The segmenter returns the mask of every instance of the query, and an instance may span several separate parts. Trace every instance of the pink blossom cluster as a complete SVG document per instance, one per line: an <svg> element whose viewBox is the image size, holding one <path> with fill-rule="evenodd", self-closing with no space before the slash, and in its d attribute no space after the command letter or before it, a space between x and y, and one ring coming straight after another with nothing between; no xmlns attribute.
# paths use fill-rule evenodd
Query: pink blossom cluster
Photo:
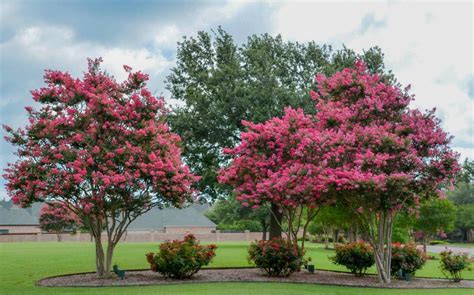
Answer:
<svg viewBox="0 0 474 295"><path fill-rule="evenodd" d="M79 208L86 213L112 209L117 210L127 208L133 211L160 204L182 205L193 193L191 186L197 179L182 162L179 146L180 140L179 136L169 131L165 119L167 112L163 99L154 97L146 87L148 76L140 72L132 72L130 67L124 67L129 74L127 81L120 83L100 69L101 59L89 60L89 67L82 80L74 78L66 72L47 70L44 77L46 86L32 92L33 98L43 106L38 110L28 107L29 124L24 129L14 130L7 126L5 128L10 135L5 138L18 147L19 160L9 165L4 176L7 181L7 189L14 202L23 206L39 201L60 200Z"/></svg>
<svg viewBox="0 0 474 295"><path fill-rule="evenodd" d="M63 231L69 229L76 228L81 226L81 221L77 215L71 210L68 207L64 202L53 202L45 204L41 207L40 214L40 226L43 230L50 231Z"/></svg>
<svg viewBox="0 0 474 295"><path fill-rule="evenodd" d="M439 120L434 116L434 110L423 113L418 110L410 110L408 106L413 97L407 94L408 90L385 84L379 76L368 72L363 62L357 62L355 69L345 69L329 77L318 75L316 79L317 88L310 93L316 104L316 116L305 115L301 110L287 109L283 118L274 118L262 124L244 123L249 129L241 134L242 143L236 147L225 151L233 157L232 163L221 171L219 181L235 186L235 192L244 205L258 205L265 201L294 206L301 204L317 206L324 202L344 201L358 212L385 210L397 211L410 208L419 203L420 198L437 194L453 177L458 169L457 155L449 146L451 138L441 129Z"/></svg>

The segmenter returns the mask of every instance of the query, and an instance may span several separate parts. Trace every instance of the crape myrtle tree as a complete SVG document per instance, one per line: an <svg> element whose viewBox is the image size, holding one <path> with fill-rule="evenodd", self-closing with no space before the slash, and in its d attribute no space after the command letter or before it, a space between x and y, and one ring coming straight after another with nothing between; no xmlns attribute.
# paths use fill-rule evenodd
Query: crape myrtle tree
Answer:
<svg viewBox="0 0 474 295"><path fill-rule="evenodd" d="M242 123L247 127L247 131L241 133L242 142L233 149L225 149L225 153L232 156L233 160L226 168L222 169L219 178L220 182L233 186L238 200L246 207L258 208L263 203L277 204L287 230L286 237L290 243L297 244L299 229L303 230L303 239L302 248L304 248L304 240L309 222L315 217L320 207L327 202L325 191L330 175L326 174L327 153L332 151L327 148L333 145L332 138L320 133L314 126L313 118L304 114L302 110L287 109L285 115L281 118L274 118L264 123L256 124L247 122Z"/></svg>
<svg viewBox="0 0 474 295"><path fill-rule="evenodd" d="M376 46L359 55L347 48L335 51L329 46L312 43L285 42L281 36L261 35L253 35L241 44L237 44L231 35L219 28L211 33L200 31L195 37L185 37L178 45L176 66L172 68L166 82L172 98L182 102L174 107L170 117L170 127L183 138L183 156L193 173L202 176L197 185L199 190L209 199L213 201L220 197L228 197L230 187L218 185L217 176L219 169L228 163L230 157L222 152L224 148L236 146L240 141L240 132L246 129L241 120L257 123L264 122L274 117L283 115L285 107L302 108L307 114L315 112L314 104L309 95L316 73L323 73L329 75L346 67L353 67L358 58L364 60L371 72L381 74L388 82L395 83L394 75L384 69L383 54ZM272 217L279 217L272 221L270 227L270 237L281 235L281 230L278 226L282 218L274 205Z"/></svg>
<svg viewBox="0 0 474 295"><path fill-rule="evenodd" d="M324 160L327 166L328 184L323 190L354 213L359 220L366 239L373 247L378 275L380 280L385 283L390 283L391 242L394 217L399 212L412 210L425 200L439 196L445 185L451 182L458 169L457 154L453 152L449 146L451 138L441 129L439 120L435 117L434 110L425 112L409 108L409 102L414 98L404 90L386 83L376 74L368 73L364 62L358 62L355 69L345 69L329 77L318 75L316 81L316 89L311 94L316 103L316 129L333 138L332 152L328 153Z"/></svg>
<svg viewBox="0 0 474 295"><path fill-rule="evenodd" d="M18 148L17 154L19 159L8 167L4 176L7 181L6 187L13 201L25 208L35 202L60 202L68 207L90 230L95 240L97 274L101 277L109 275L114 249L130 223L142 214L154 207L171 206L181 207L193 194L191 186L196 179L182 162L179 147L180 139L178 135L169 132L165 118L166 112L163 99L154 98L145 86L148 76L140 72L132 72L130 67L124 66L129 75L125 81L120 83L100 69L101 59L89 60L89 67L82 80L75 78L64 72L47 70L44 77L46 86L32 92L33 99L42 106L37 110L27 106L29 123L25 128L16 130L4 126L9 135L6 139ZM102 240L102 231L106 233L106 247Z"/></svg>
<svg viewBox="0 0 474 295"><path fill-rule="evenodd" d="M41 207L39 219L40 229L47 232L51 233L55 233L59 243L61 240L61 232L69 232L75 234L77 230L82 226L81 222L77 215L68 208L68 206L61 202L53 202L51 203L46 203Z"/></svg>

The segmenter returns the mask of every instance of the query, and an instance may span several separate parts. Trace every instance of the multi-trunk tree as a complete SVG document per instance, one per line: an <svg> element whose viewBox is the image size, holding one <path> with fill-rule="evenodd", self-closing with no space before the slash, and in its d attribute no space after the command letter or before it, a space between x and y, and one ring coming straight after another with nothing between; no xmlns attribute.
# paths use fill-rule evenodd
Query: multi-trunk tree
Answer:
<svg viewBox="0 0 474 295"><path fill-rule="evenodd" d="M225 152L233 157L233 161L229 166L222 170L219 179L222 183L232 185L239 201L245 206L256 208L266 203L276 205L283 218L287 231L286 236L291 243L297 243L300 228L305 238L309 222L315 217L321 205L326 204L327 199L324 193L329 177L326 173L327 162L325 158L333 139L322 134L313 127L315 123L312 117L304 114L302 110L287 109L285 115L281 118L274 118L264 123L258 124L243 122L249 129L241 134L242 142L236 147L232 149L226 149Z"/></svg>
<svg viewBox="0 0 474 295"><path fill-rule="evenodd" d="M388 84L378 75L369 73L362 62L358 62L355 69L345 69L329 77L318 75L316 81L316 90L311 94L316 103L316 128L328 136L333 137L335 142L326 158L331 176L325 191L343 205L354 212L359 220L367 240L373 246L378 274L381 281L387 283L391 281L390 265L391 257L391 240L394 217L398 212L412 210L422 201L439 196L446 184L451 183L458 170L457 156L449 146L451 138L440 128L440 121L434 116L434 110L425 112L409 108L409 104L413 97L404 90Z"/></svg>
<svg viewBox="0 0 474 295"><path fill-rule="evenodd" d="M142 214L157 206L182 206L192 195L191 186L196 179L181 161L179 136L170 132L165 121L167 111L164 106L164 101L153 96L146 88L147 75L140 72L132 72L130 67L123 66L129 74L128 79L120 83L100 69L101 59L89 60L89 67L82 80L74 78L67 73L48 70L45 74L45 87L32 91L33 99L42 106L37 110L27 106L29 123L25 128L17 130L4 126L9 135L6 139L17 147L18 160L6 169L7 190L15 203L25 207L35 202L61 202L79 217L82 223L89 228L95 240L97 274L101 277L109 275L114 250L130 223ZM107 245L103 245L103 230Z"/></svg>

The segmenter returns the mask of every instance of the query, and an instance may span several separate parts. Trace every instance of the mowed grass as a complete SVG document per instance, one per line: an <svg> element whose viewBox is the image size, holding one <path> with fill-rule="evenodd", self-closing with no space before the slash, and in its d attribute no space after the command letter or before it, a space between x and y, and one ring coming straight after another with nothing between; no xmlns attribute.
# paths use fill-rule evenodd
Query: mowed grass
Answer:
<svg viewBox="0 0 474 295"><path fill-rule="evenodd" d="M395 290L314 285L267 283L208 283L202 284L137 287L89 288L47 288L34 286L36 281L45 277L70 273L94 271L94 248L92 243L34 243L0 243L0 294L152 294L225 294L299 294L465 294L474 294L472 289L402 290ZM121 243L117 248L114 260L123 269L144 269L148 267L144 254L151 251L157 251L158 245L154 243ZM219 243L216 257L210 267L228 267L249 266L246 258L248 243ZM307 251L317 269L339 270L344 272L344 268L335 265L327 258L333 255L333 251L325 250L320 244L308 244ZM428 277L443 277L439 269L439 259L427 263L424 268L416 275ZM474 271L464 273L464 277L468 279L474 279Z"/></svg>

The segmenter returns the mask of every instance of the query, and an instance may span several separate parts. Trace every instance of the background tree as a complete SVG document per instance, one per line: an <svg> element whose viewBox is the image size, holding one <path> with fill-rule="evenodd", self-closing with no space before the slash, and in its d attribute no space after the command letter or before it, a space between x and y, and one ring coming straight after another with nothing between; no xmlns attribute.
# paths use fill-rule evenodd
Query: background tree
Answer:
<svg viewBox="0 0 474 295"><path fill-rule="evenodd" d="M76 214L70 210L67 206L62 203L58 202L54 202L45 204L41 207L39 219L40 229L49 233L55 233L59 243L61 240L61 233L65 232L69 232L73 234L80 228L82 224Z"/></svg>
<svg viewBox="0 0 474 295"><path fill-rule="evenodd" d="M326 172L328 176L327 194L334 196L339 203L355 213L362 227L366 240L373 246L379 279L385 283L390 283L391 279L390 269L393 222L398 212L403 212L415 207L418 202L438 196L440 190L452 181L458 170L457 155L449 148L450 138L440 127L440 122L435 116L433 111L423 113L418 110L411 110L408 106L413 97L398 87L389 84L378 75L369 73L361 61L354 69L345 69L329 77L318 75L316 81L316 91L311 93L316 102L316 128L332 140L326 144L333 146L325 154Z"/></svg>
<svg viewBox="0 0 474 295"><path fill-rule="evenodd" d="M393 222L392 239L393 242L396 243L406 244L413 239L413 230L416 219L415 212L410 213L406 212L399 212L395 217Z"/></svg>
<svg viewBox="0 0 474 295"><path fill-rule="evenodd" d="M332 237L333 244L333 248L334 248L339 239L339 232L346 230L352 225L352 226L356 225L353 217L351 213L347 211L347 209L340 206L334 205L336 206L326 206L322 207L314 219L309 226L309 233L313 234L322 234L326 250L329 249L329 238Z"/></svg>
<svg viewBox="0 0 474 295"><path fill-rule="evenodd" d="M465 205L474 204L474 183L458 182L454 188L453 190L447 192L447 197L451 200L457 205L461 206Z"/></svg>
<svg viewBox="0 0 474 295"><path fill-rule="evenodd" d="M201 176L197 188L211 200L228 196L229 188L218 184L216 177L220 168L228 163L229 157L222 153L223 148L235 146L240 140L240 132L244 130L243 120L258 123L264 122L274 117L283 115L285 107L302 108L308 113L315 113L314 103L308 95L317 73L331 74L346 67L353 67L357 59L365 60L371 72L382 74L387 81L395 82L393 75L384 69L383 54L376 46L359 55L347 48L335 51L329 46L324 45L320 46L313 42L305 43L286 42L278 35L274 37L267 34L250 36L243 44L236 44L230 34L219 28L211 33L201 31L194 37L186 37L178 44L177 63L167 78L167 88L171 93L171 97L181 102L173 110L169 120L172 130L183 137L183 156L194 174ZM279 236L281 219L279 212L275 206L272 216L276 218L271 224L270 236Z"/></svg>
<svg viewBox="0 0 474 295"><path fill-rule="evenodd" d="M448 234L449 238L463 241L474 242L474 198L474 162L467 159L463 162L462 169L458 175L456 185L453 190L448 191L447 194L448 198L453 201L457 209L455 225L456 230Z"/></svg>
<svg viewBox="0 0 474 295"><path fill-rule="evenodd" d="M205 215L217 225L220 230L239 230L262 231L262 240L267 240L267 233L269 226L270 218L269 205L263 205L256 209L242 206L240 202L236 199L234 194L232 194L226 199L218 199L208 212Z"/></svg>
<svg viewBox="0 0 474 295"><path fill-rule="evenodd" d="M441 232L447 232L453 229L456 213L456 209L454 205L450 200L444 199L433 199L425 202L420 206L419 215L414 224L414 229L423 232L423 241L424 251L426 254L426 246L432 238Z"/></svg>
<svg viewBox="0 0 474 295"><path fill-rule="evenodd" d="M471 185L474 181L474 160L470 160L466 158L462 164L462 168L458 174L456 179L458 183L471 183Z"/></svg>
<svg viewBox="0 0 474 295"><path fill-rule="evenodd" d="M100 69L101 59L89 60L89 67L82 80L71 77L68 73L48 70L45 74L45 87L32 91L33 99L41 105L39 111L27 106L29 123L24 129L14 130L5 126L6 131L10 134L6 139L18 148L18 161L9 165L5 175L9 195L16 204L26 207L35 202L61 202L77 215L84 224L89 227L95 240L97 274L101 277L109 275L114 250L130 223L153 207L174 206L180 207L192 196L190 186L196 179L182 163L179 146L180 140L178 135L169 132L165 119L166 112L163 99L154 98L145 86L148 76L140 72L131 72L130 67L124 66L129 75L126 81L119 83ZM104 226L107 238L106 251L102 242L102 234Z"/></svg>
<svg viewBox="0 0 474 295"><path fill-rule="evenodd" d="M474 204L470 204L468 205L464 205L457 208L455 223L455 227L460 229L462 233L462 240L469 242L474 242Z"/></svg>

